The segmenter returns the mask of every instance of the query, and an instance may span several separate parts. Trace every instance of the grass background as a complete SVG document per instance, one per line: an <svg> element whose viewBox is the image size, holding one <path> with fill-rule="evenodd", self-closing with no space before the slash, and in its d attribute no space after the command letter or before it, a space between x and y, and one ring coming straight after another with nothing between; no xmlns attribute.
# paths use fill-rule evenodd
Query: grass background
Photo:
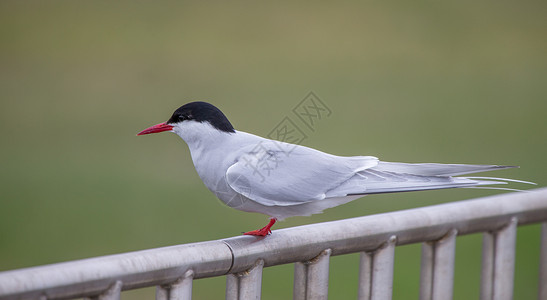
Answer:
<svg viewBox="0 0 547 300"><path fill-rule="evenodd" d="M193 100L206 100L222 108L237 129L265 136L312 90L333 110L331 116L320 121L302 144L340 155L374 155L388 161L505 164L518 165L522 168L496 172L493 176L517 178L545 184L547 137L547 18L546 1L373 2L347 1L330 2L196 1L0 1L0 271L142 249L223 238L263 226L268 218L224 207L203 185L195 172L186 145L171 133L136 138L136 132L167 119L176 107ZM308 218L293 218L278 224L276 228L334 220L495 194L499 191L448 190L371 196ZM539 225L519 228L514 299L531 299L536 295L539 248ZM459 237L457 245L455 299L477 298L479 290L481 235ZM408 245L396 249L394 299L418 298L420 245ZM332 258L329 294L338 300L357 297L357 254ZM292 294L292 265L265 269L262 299L290 298ZM194 287L194 299L223 298L224 278L196 280ZM154 288L123 293L123 299L153 298Z"/></svg>

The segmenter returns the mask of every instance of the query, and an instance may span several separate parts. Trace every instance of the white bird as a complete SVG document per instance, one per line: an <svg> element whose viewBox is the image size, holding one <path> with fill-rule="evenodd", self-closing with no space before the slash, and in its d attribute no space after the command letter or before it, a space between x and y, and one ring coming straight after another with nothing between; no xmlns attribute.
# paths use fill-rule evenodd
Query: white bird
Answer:
<svg viewBox="0 0 547 300"><path fill-rule="evenodd" d="M514 181L506 179L478 177L453 177L459 175L509 168L514 166L451 164L423 163L416 164L406 163L384 162L373 156L357 156L347 157L331 155L308 147L268 139L244 132L235 130L227 118L217 107L205 102L192 102L179 107L167 122L158 124L142 131L137 135L142 135L167 131L174 132L187 143L197 173L207 187L225 204L241 211L262 213L271 217L268 225L261 229L243 233L247 235L265 236L271 233L271 228L276 221L295 216L308 216L371 194L467 187L507 183L501 180Z"/></svg>

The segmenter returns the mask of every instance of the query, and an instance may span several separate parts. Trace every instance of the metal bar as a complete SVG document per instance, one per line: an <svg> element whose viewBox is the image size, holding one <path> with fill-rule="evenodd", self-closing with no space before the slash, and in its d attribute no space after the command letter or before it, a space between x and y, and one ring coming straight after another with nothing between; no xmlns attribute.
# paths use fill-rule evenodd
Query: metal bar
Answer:
<svg viewBox="0 0 547 300"><path fill-rule="evenodd" d="M194 273L193 270L188 270L181 279L177 280L175 283L171 285L169 299L172 300L191 300L192 296L192 286Z"/></svg>
<svg viewBox="0 0 547 300"><path fill-rule="evenodd" d="M296 262L294 265L294 269L293 292L293 300L301 300L306 299L307 269L306 264L302 262Z"/></svg>
<svg viewBox="0 0 547 300"><path fill-rule="evenodd" d="M264 260L258 260L252 268L244 272L233 274L227 275L226 294L226 300L239 300L254 299L259 300L261 296L261 292L262 272L264 264Z"/></svg>
<svg viewBox="0 0 547 300"><path fill-rule="evenodd" d="M123 284L121 281L116 281L109 289L102 294L98 296L98 300L120 300L121 295L121 291Z"/></svg>
<svg viewBox="0 0 547 300"><path fill-rule="evenodd" d="M359 277L358 300L391 299L392 295L394 255L394 251L397 240L396 236L392 236L378 249L371 253L361 252L360 259Z"/></svg>
<svg viewBox="0 0 547 300"><path fill-rule="evenodd" d="M262 272L264 264L263 260L259 260L255 266L247 272L239 273L239 299L260 299L261 295Z"/></svg>
<svg viewBox="0 0 547 300"><path fill-rule="evenodd" d="M328 298L329 263L329 259L331 254L331 249L326 249L313 259L308 261L295 263L293 300L319 300Z"/></svg>
<svg viewBox="0 0 547 300"><path fill-rule="evenodd" d="M541 228L541 235L540 258L539 273L538 296L538 300L547 300L547 222L543 222Z"/></svg>
<svg viewBox="0 0 547 300"><path fill-rule="evenodd" d="M183 276L173 283L168 285L161 286L157 286L156 291L156 300L190 300L192 297L192 286L194 273L193 270L188 270Z"/></svg>
<svg viewBox="0 0 547 300"><path fill-rule="evenodd" d="M397 240L396 236L391 236L386 244L374 253L372 264L372 279L370 300L381 300L385 299L388 300L392 298L393 275L394 255L395 247Z"/></svg>
<svg viewBox="0 0 547 300"><path fill-rule="evenodd" d="M485 233L483 237L483 258L481 276L481 290L480 299L485 300L512 299L516 238L517 218L513 217L509 223L503 228L495 232L489 233Z"/></svg>
<svg viewBox="0 0 547 300"><path fill-rule="evenodd" d="M422 244L421 274L420 285L420 300L450 300L453 296L453 286L456 238L457 230L451 230L446 236L439 240L430 242L426 242Z"/></svg>
<svg viewBox="0 0 547 300"><path fill-rule="evenodd" d="M422 245L421 259L420 278L420 300L429 300L432 298L432 294L434 282L434 274L435 252L435 242L424 242Z"/></svg>
<svg viewBox="0 0 547 300"><path fill-rule="evenodd" d="M158 300L169 300L169 288L165 286L162 286L158 285L157 287L156 285L156 290L155 299Z"/></svg>
<svg viewBox="0 0 547 300"><path fill-rule="evenodd" d="M486 232L483 234L482 253L481 280L480 296L480 300L492 300L493 296L493 292L492 288L493 284L494 264L495 252L495 236L493 232Z"/></svg>
<svg viewBox="0 0 547 300"><path fill-rule="evenodd" d="M508 226L499 231L496 236L496 249L494 278L493 295L494 299L512 299L513 291L513 285L515 262L515 256L517 224L518 223L517 218L512 218Z"/></svg>
<svg viewBox="0 0 547 300"><path fill-rule="evenodd" d="M332 252L331 249L326 249L318 256L311 261L307 262L307 266L306 299L313 300L328 299L329 266L330 256Z"/></svg>
<svg viewBox="0 0 547 300"><path fill-rule="evenodd" d="M361 252L360 255L359 276L358 299L361 300L369 300L371 297L372 273L373 257L373 253L367 252Z"/></svg>
<svg viewBox="0 0 547 300"><path fill-rule="evenodd" d="M94 258L45 266L10 271L0 272L0 298L37 298L44 294L49 298L64 298L87 297L98 295L117 280L123 281L123 290L168 284L182 277L184 270L193 269L195 279L241 272L251 268L258 259L264 259L264 267L309 260L325 249L332 249L332 256L365 251L373 251L382 245L391 235L396 234L398 245L441 239L452 227L461 235L500 229L512 217L517 217L520 225L547 221L547 187L524 193L512 193L409 210L277 230L271 235L262 239L250 236L242 236L221 240L175 246Z"/></svg>
<svg viewBox="0 0 547 300"><path fill-rule="evenodd" d="M391 236L387 242L383 244L380 248L373 252L361 252L359 264L359 288L357 294L357 299L361 300L384 299L391 299L393 286L393 267L395 252L395 245L397 241L397 236Z"/></svg>
<svg viewBox="0 0 547 300"><path fill-rule="evenodd" d="M239 299L239 282L238 278L236 274L228 274L226 277L226 290L225 299L228 300L232 300Z"/></svg>

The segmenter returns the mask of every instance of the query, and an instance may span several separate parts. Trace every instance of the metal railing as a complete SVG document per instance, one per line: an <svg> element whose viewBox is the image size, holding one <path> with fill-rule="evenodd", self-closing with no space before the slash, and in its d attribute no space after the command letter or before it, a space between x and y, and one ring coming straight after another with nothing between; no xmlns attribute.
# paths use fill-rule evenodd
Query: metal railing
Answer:
<svg viewBox="0 0 547 300"><path fill-rule="evenodd" d="M119 299L122 290L156 286L156 299L191 299L192 283L195 279L226 275L226 299L259 299L261 294L262 268L295 262L293 299L326 299L328 290L329 256L360 252L358 299L390 299L392 294L394 251L395 246L423 242L420 281L420 299L452 299L456 236L483 232L482 265L480 299L512 299L516 232L516 226L542 222L538 299L547 299L547 187L527 192L506 194L415 209L277 230L272 235L262 238L247 236L160 248L9 271L0 272L0 299L51 299L85 297L96 299Z"/></svg>

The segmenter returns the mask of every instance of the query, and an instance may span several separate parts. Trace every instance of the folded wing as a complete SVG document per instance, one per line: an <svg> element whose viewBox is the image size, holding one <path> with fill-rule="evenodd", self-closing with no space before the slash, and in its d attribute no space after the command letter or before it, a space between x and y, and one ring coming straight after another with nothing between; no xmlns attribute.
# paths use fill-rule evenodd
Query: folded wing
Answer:
<svg viewBox="0 0 547 300"><path fill-rule="evenodd" d="M267 206L285 206L296 205L326 199L328 191L334 189L353 177L356 173L378 165L378 159L370 156L342 157L332 155L306 147L293 145L274 141L265 141L242 150L244 154L226 171L226 180L232 189L250 199Z"/></svg>

